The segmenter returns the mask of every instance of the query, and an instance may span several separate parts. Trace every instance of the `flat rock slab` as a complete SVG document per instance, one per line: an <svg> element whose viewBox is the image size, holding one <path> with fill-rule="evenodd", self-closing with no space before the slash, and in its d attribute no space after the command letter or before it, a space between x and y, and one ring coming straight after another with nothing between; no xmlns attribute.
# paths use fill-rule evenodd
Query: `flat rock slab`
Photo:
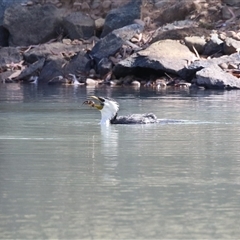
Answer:
<svg viewBox="0 0 240 240"><path fill-rule="evenodd" d="M114 74L118 77L123 77L129 74L135 74L136 70L140 68L147 68L159 71L171 73L178 75L180 75L182 69L186 67L188 63L194 60L195 56L188 48L177 41L173 40L162 40L157 42L156 42L151 45L146 49L138 52L134 54L122 61L117 64L114 69Z"/></svg>
<svg viewBox="0 0 240 240"><path fill-rule="evenodd" d="M52 58L56 58L56 56L57 56L63 59L64 55L75 54L75 53L83 51L83 45L81 44L73 44L75 45L70 44L66 44L59 42L52 42L54 43L42 44L34 46L33 46L27 50L23 53L24 58L27 62L32 63L36 61L41 58L51 59Z"/></svg>

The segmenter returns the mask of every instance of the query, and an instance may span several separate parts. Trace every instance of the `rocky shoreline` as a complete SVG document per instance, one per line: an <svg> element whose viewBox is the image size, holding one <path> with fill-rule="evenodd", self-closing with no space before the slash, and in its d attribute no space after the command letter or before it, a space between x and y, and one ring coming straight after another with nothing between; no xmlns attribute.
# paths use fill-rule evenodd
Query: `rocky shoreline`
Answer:
<svg viewBox="0 0 240 240"><path fill-rule="evenodd" d="M112 0L96 1L72 1L30 1L14 4L5 9L0 30L0 82L5 83L17 82L22 83L83 85L97 86L105 84L113 86L120 85L128 85L164 88L172 87L187 88L226 89L240 89L240 20L240 0L218 0L208 1L188 0L174 1L140 0L120 1L122 2Z"/></svg>

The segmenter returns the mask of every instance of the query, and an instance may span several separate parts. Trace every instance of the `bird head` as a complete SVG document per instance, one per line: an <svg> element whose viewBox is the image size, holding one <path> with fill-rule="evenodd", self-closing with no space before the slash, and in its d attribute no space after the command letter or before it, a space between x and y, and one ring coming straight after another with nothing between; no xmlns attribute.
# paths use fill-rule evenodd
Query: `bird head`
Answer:
<svg viewBox="0 0 240 240"><path fill-rule="evenodd" d="M90 96L91 99L94 99L98 101L97 103L91 100L87 100L82 104L86 104L94 108L95 108L101 112L101 124L109 124L112 119L116 116L119 109L119 105L114 99L101 97L95 96Z"/></svg>

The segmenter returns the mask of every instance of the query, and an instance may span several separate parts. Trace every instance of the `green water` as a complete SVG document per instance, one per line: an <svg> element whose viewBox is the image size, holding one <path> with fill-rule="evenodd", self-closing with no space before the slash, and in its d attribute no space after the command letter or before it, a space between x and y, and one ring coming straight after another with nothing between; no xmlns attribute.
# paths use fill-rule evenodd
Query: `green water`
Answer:
<svg viewBox="0 0 240 240"><path fill-rule="evenodd" d="M107 88L40 87L29 85L7 84L0 86L0 235L2 239L157 239L211 239L237 239L240 235L240 124L239 91L214 92L204 91L193 92L173 90L166 92L161 92L153 89ZM184 124L118 125L106 127L99 125L100 112L81 105L88 95L92 94L113 97L120 103L121 114L153 112L160 118L182 119L188 121Z"/></svg>

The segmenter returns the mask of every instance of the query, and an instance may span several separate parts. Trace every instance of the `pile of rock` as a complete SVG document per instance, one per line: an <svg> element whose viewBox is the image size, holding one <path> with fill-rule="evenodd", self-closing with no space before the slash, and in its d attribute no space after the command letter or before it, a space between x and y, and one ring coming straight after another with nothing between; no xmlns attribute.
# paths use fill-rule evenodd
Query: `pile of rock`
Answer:
<svg viewBox="0 0 240 240"><path fill-rule="evenodd" d="M64 1L57 0L45 1L35 0L18 5L14 5L6 9L4 15L3 25L0 29L0 46L0 82L30 82L37 79L39 83L58 84L96 85L103 84L120 85L125 84L129 85L165 87L169 86L180 87L200 87L222 89L240 89L240 58L238 53L240 49L240 32L236 24L240 1L193 1L172 1L170 6L169 1L154 1L132 0L121 6L117 5L117 1L95 1ZM222 13L224 8L227 8L230 14L228 20ZM214 18L215 22L211 24L213 29L209 29L208 20ZM104 9L108 12L100 14L96 9ZM203 14L204 9L208 10L212 14ZM150 16L150 11L154 12Z"/></svg>

